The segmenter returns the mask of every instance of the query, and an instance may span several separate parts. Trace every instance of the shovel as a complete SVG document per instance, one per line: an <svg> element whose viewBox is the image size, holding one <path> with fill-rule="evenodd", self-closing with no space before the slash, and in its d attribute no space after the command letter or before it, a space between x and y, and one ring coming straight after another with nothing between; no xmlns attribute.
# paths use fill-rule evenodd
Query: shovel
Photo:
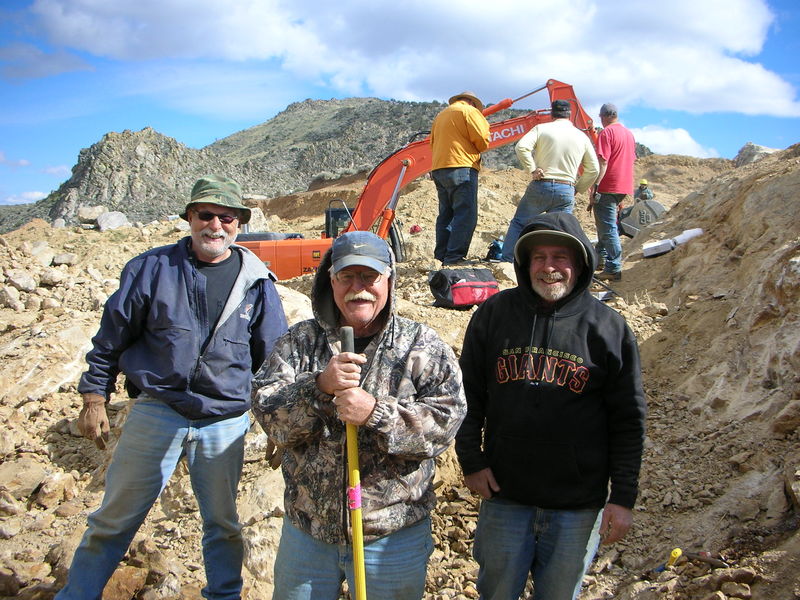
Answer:
<svg viewBox="0 0 800 600"><path fill-rule="evenodd" d="M347 500L351 518L353 553L353 562L355 582L355 600L366 600L366 585L361 504L361 492L358 447L358 427L349 423L346 426L347 457L349 480L349 486L347 492ZM354 336L352 327L344 326L340 331L343 352L354 352Z"/></svg>

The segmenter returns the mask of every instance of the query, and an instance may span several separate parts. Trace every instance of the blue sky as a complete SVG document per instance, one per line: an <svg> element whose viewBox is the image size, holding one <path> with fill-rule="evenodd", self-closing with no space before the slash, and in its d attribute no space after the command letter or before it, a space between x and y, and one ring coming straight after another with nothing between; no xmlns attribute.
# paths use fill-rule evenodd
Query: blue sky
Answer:
<svg viewBox="0 0 800 600"><path fill-rule="evenodd" d="M269 119L295 101L363 96L402 100L440 101L469 88L487 102L522 96L552 78L572 84L582 104L594 118L602 102L614 102L638 140L657 152L732 159L746 142L782 149L800 141L800 0L672 0L667 4L625 0L410 0L389 3L373 0L4 0L0 5L0 205L37 201L68 179L81 151L110 131L137 130L149 126L195 149ZM539 93L515 108L542 108L548 99Z"/></svg>

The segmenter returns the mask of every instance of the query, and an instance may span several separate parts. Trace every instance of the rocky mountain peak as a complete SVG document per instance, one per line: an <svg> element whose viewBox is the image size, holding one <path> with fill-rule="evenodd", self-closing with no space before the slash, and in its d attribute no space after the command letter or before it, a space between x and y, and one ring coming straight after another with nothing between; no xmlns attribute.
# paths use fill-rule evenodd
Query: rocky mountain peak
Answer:
<svg viewBox="0 0 800 600"><path fill-rule="evenodd" d="M739 151L734 159L734 164L738 167L752 163L778 151L778 149L769 148L764 146L758 145L748 141Z"/></svg>

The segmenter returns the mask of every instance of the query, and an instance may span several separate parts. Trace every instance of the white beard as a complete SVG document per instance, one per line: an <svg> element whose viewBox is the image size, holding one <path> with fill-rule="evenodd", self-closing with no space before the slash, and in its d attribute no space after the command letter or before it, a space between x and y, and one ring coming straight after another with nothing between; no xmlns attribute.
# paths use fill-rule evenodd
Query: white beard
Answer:
<svg viewBox="0 0 800 600"><path fill-rule="evenodd" d="M567 296L570 291L564 283L559 283L555 285L548 285L544 284L539 281L533 281L532 284L534 291L546 301L551 302L555 302Z"/></svg>
<svg viewBox="0 0 800 600"><path fill-rule="evenodd" d="M547 278L551 280L551 283L545 283L539 278L532 279L531 284L534 291L547 302L556 302L567 296L573 290L574 283L570 284L566 278L560 273L553 273Z"/></svg>
<svg viewBox="0 0 800 600"><path fill-rule="evenodd" d="M208 256L215 258L224 254L235 240L235 235L231 236L223 231L213 232L204 228L199 234L198 238L198 243L202 252ZM213 237L217 237L222 238L223 242L220 246L207 241L206 235Z"/></svg>

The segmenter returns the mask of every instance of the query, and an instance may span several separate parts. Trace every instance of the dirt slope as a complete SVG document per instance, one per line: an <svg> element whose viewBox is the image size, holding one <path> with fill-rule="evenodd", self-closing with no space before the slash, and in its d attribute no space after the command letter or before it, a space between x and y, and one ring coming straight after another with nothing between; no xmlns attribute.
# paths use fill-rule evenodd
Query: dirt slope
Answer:
<svg viewBox="0 0 800 600"><path fill-rule="evenodd" d="M657 199L670 209L661 221L624 245L624 277L611 304L625 316L639 339L649 406L648 435L634 529L625 541L599 553L581 598L781 598L800 597L800 542L796 504L800 486L800 332L797 325L800 290L800 147L795 147L736 170L730 161L654 155L637 162L637 177L648 177ZM74 424L79 404L75 388L89 339L97 327L101 307L126 259L146 249L184 236L170 222L111 232L56 230L37 222L0 237L5 252L0 293L24 272L33 274L34 290L18 292L17 310L0 307L0 380L0 415L6 424L0 454L0 597L50 598L62 582L71 552L84 528L86 515L101 499L103 472L110 456L77 437ZM179 472L144 525L115 580L115 598L198 598L203 579L199 526L185 473ZM432 181L423 178L405 191L398 208L410 259L399 267L399 312L432 325L458 351L470 313L433 308L425 277L431 268L436 197ZM475 565L469 554L477 502L463 486L451 452L440 460L440 505L434 516L437 544L429 572L429 598L474 598ZM247 543L246 598L271 597L271 563L278 537L281 509L281 481L260 459L265 440L256 427L250 435L239 504ZM504 231L528 180L518 169L481 173L479 223L470 254L481 258L492 239ZM323 227L323 212L331 198L355 199L363 183L356 180L263 203L272 229L312 234ZM712 569L705 562L685 561L659 574L649 573L677 546L688 552L708 551L727 561L731 569ZM644 259L641 245L700 227L705 233L660 257ZM37 260L43 241L55 253L75 253L75 264L44 268ZM282 282L287 303L292 291L308 292L309 277ZM583 197L576 213L591 237L595 231ZM111 408L118 425L126 412L125 395L118 393ZM502 286L514 285L507 270L490 265ZM407 234L412 223L423 227L418 235ZM58 284L47 268L64 272Z"/></svg>

